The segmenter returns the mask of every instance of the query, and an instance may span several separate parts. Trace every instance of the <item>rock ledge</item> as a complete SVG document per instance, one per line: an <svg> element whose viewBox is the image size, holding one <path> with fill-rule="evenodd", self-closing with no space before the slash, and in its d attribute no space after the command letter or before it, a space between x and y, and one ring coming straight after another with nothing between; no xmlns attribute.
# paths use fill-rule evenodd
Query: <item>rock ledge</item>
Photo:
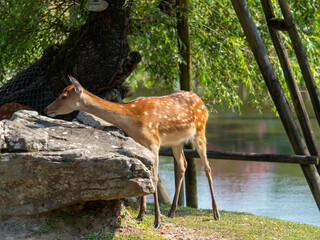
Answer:
<svg viewBox="0 0 320 240"><path fill-rule="evenodd" d="M95 200L107 200L146 195L154 192L154 180L152 171L154 160L151 152L128 137L122 136L121 131L113 126L105 127L103 131L82 124L49 118L40 115L36 112L23 110L15 113L11 119L0 121L0 147L2 154L0 154L0 215L9 215L13 216L38 214L76 203Z"/></svg>

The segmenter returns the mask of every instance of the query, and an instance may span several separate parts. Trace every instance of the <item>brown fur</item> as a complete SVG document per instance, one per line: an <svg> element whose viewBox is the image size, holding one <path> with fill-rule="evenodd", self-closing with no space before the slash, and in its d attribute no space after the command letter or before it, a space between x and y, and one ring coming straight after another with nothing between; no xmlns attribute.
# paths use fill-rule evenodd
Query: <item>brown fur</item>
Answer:
<svg viewBox="0 0 320 240"><path fill-rule="evenodd" d="M33 110L33 109L27 106L22 105L17 103L6 103L0 107L0 121L6 119L10 119L12 117L13 113L19 110Z"/></svg>

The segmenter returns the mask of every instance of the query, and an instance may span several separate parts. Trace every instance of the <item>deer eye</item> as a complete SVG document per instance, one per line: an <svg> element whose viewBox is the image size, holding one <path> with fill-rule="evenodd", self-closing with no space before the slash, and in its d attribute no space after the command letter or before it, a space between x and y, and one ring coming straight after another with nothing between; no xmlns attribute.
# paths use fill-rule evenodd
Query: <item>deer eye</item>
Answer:
<svg viewBox="0 0 320 240"><path fill-rule="evenodd" d="M64 100L68 97L66 95L62 95L61 99Z"/></svg>

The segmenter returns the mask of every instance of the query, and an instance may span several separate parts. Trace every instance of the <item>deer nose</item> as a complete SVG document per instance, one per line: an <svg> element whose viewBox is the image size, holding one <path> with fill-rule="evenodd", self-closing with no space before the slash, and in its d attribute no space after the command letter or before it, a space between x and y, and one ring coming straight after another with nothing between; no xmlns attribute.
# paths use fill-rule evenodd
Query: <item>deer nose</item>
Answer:
<svg viewBox="0 0 320 240"><path fill-rule="evenodd" d="M47 109L48 111L47 106L44 110L44 112L47 116Z"/></svg>

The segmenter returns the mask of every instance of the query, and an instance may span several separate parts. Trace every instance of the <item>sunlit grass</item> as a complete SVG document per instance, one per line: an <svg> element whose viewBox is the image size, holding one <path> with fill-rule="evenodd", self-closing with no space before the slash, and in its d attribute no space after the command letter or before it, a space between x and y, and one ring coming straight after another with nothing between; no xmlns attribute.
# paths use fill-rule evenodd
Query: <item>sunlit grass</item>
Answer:
<svg viewBox="0 0 320 240"><path fill-rule="evenodd" d="M218 234L225 239L306 239L310 239L320 240L320 228L315 226L270 218L257 216L246 213L230 212L221 211L221 221L213 221L212 210L200 210L189 208L179 207L176 214L175 218L172 219L162 215L163 226L166 223L170 223L182 228L184 227L196 230L198 237L204 237ZM148 239L162 239L161 234L165 231L170 231L170 229L154 229L153 226L154 217L150 210L143 222L136 222L137 226L143 229L142 233L153 237ZM169 212L169 206L160 206L163 214ZM129 209L129 212L133 217L137 215L136 211ZM148 209L153 210L153 205L148 203Z"/></svg>
<svg viewBox="0 0 320 240"><path fill-rule="evenodd" d="M108 215L89 213L85 215L81 214L59 213L37 218L39 222L38 226L31 230L31 235L40 240L54 239L64 239L68 235L67 239L86 240L133 240L194 239L222 239L226 240L235 239L282 239L289 240L293 239L320 240L320 228L315 226L291 222L270 218L257 216L245 213L220 211L221 221L215 221L211 210L201 210L185 207L178 207L176 214L174 218L168 218L166 215L170 209L170 205L161 205L162 218L162 224L160 230L153 227L154 221L154 204L147 204L147 212L143 221L135 220L138 214L138 210L127 207L123 214L117 218L120 227L113 227L109 224L113 221Z"/></svg>

